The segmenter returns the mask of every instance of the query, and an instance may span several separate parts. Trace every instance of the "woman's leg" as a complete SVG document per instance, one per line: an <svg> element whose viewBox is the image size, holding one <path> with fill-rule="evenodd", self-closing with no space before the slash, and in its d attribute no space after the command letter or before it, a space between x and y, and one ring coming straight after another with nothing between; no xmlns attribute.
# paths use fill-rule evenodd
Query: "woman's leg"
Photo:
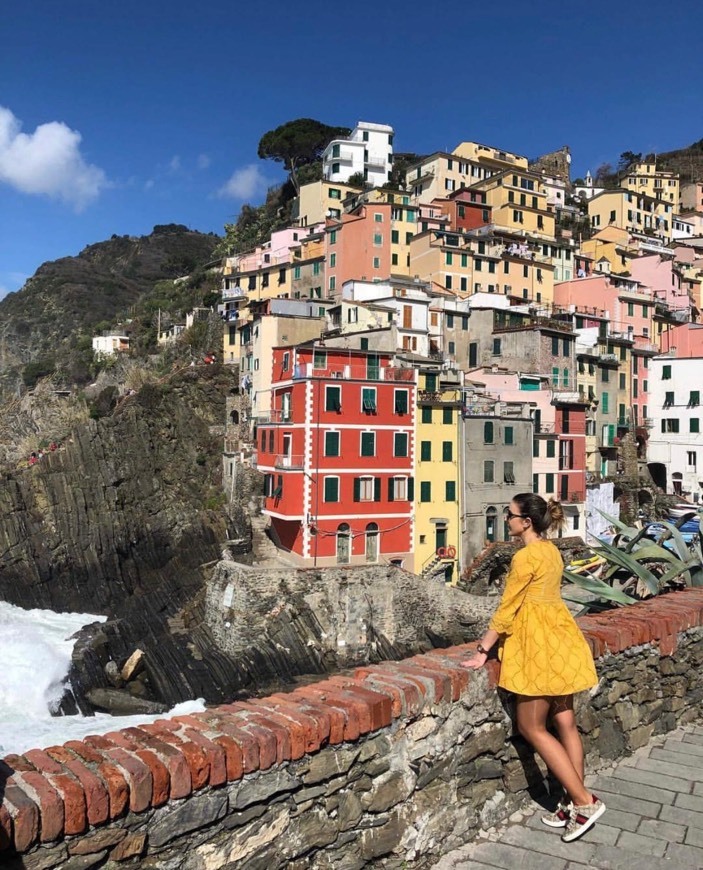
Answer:
<svg viewBox="0 0 703 870"><path fill-rule="evenodd" d="M573 704L573 694L551 699L550 714L558 733L559 739L582 782L584 778L584 754L582 741L576 723Z"/></svg>
<svg viewBox="0 0 703 870"><path fill-rule="evenodd" d="M552 699L541 697L517 696L517 723L520 734L531 744L563 787L575 805L585 805L591 803L593 797L585 788L581 776L572 763L569 756L559 740L547 731L546 725Z"/></svg>

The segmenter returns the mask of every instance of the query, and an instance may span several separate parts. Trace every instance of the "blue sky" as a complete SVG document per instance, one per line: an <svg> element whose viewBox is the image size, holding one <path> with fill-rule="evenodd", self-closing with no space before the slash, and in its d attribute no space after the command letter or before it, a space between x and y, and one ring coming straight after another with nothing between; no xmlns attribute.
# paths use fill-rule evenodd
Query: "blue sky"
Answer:
<svg viewBox="0 0 703 870"><path fill-rule="evenodd" d="M43 261L77 253L86 245L116 234L147 234L156 223L178 222L203 231L221 232L224 223L234 219L243 201L260 202L267 186L283 178L279 165L256 159L257 142L264 131L296 117L314 117L330 124L353 126L360 119L392 124L396 131L395 150L423 152L451 148L468 138L534 156L567 144L572 148L574 175L617 158L623 150L660 151L683 146L703 137L703 70L697 38L703 19L701 0L685 0L670 8L648 0L638 3L561 0L504 0L499 4L468 2L452 4L359 0L354 4L274 2L264 3L123 0L117 5L85 0L4 0L0 64L0 293L18 289Z"/></svg>

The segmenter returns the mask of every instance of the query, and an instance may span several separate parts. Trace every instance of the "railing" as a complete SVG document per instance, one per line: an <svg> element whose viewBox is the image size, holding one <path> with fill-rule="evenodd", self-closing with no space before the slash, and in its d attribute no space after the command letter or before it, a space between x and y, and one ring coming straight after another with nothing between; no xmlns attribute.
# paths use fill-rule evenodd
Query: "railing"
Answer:
<svg viewBox="0 0 703 870"><path fill-rule="evenodd" d="M562 501L568 504L578 503L582 503L584 500L584 493L580 491L576 491L574 492L569 492L566 498L563 498Z"/></svg>
<svg viewBox="0 0 703 870"><path fill-rule="evenodd" d="M655 422L654 418L653 418L648 417L643 419L642 424L645 428L653 428L655 424Z"/></svg>
<svg viewBox="0 0 703 870"><path fill-rule="evenodd" d="M571 390L566 387L560 387L556 385L552 387L552 400L560 403L581 404L584 400L579 392L575 390Z"/></svg>
<svg viewBox="0 0 703 870"><path fill-rule="evenodd" d="M295 455L285 454L276 456L275 459L274 464L277 469L302 469L304 466L304 455Z"/></svg>
<svg viewBox="0 0 703 870"><path fill-rule="evenodd" d="M389 366L371 366L361 365L357 366L347 365L315 367L313 363L302 363L296 365L291 376L295 379L303 379L310 378L350 380L349 379L376 381L394 381L415 382L415 369Z"/></svg>
<svg viewBox="0 0 703 870"><path fill-rule="evenodd" d="M273 409L272 410L257 412L255 416L257 424L269 424L290 423L292 420L292 411L290 410Z"/></svg>
<svg viewBox="0 0 703 870"><path fill-rule="evenodd" d="M340 149L340 151L336 154L332 151L327 157L327 162L334 162L338 161L343 162L353 162L354 158L354 152Z"/></svg>
<svg viewBox="0 0 703 870"><path fill-rule="evenodd" d="M630 422L628 418L622 418L622 417L617 419L617 426L620 428L629 428L630 426Z"/></svg>
<svg viewBox="0 0 703 870"><path fill-rule="evenodd" d="M382 158L369 157L364 160L364 164L368 166L381 168L385 168L387 162Z"/></svg>

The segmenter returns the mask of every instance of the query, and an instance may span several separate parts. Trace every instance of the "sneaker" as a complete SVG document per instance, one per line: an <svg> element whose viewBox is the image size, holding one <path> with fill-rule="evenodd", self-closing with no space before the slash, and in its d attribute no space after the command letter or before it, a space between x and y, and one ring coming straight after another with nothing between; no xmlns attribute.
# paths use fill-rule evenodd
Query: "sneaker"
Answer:
<svg viewBox="0 0 703 870"><path fill-rule="evenodd" d="M570 819L571 810L573 805L562 798L559 802L554 812L546 814L540 818L542 823L550 827L556 828L565 827Z"/></svg>
<svg viewBox="0 0 703 870"><path fill-rule="evenodd" d="M577 839L593 826L598 819L603 815L606 810L606 805L593 794L593 803L581 806L575 805L571 807L570 819L566 827L566 830L562 837L563 842L570 842Z"/></svg>

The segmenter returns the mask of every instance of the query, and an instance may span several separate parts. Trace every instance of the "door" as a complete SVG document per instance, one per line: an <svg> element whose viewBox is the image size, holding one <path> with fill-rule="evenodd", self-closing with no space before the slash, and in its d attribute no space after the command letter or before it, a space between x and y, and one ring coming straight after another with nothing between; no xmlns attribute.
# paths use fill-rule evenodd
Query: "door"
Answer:
<svg viewBox="0 0 703 870"><path fill-rule="evenodd" d="M349 564L351 547L350 526L344 522L338 527L337 534L337 564Z"/></svg>
<svg viewBox="0 0 703 870"><path fill-rule="evenodd" d="M379 356L376 354L369 354L367 358L367 380L379 380L380 360Z"/></svg>
<svg viewBox="0 0 703 870"><path fill-rule="evenodd" d="M446 526L436 526L435 531L435 547L436 551L442 548L446 548L447 540L447 530Z"/></svg>
<svg viewBox="0 0 703 870"><path fill-rule="evenodd" d="M283 436L283 455L282 455L284 467L290 467L291 452L292 442L292 435L289 433L285 433Z"/></svg>
<svg viewBox="0 0 703 870"><path fill-rule="evenodd" d="M477 367L478 353L478 346L476 342L471 342L469 345L469 368L473 368Z"/></svg>
<svg viewBox="0 0 703 870"><path fill-rule="evenodd" d="M369 523L366 527L366 546L365 550L366 554L366 562L373 563L377 562L379 557L379 531L377 523Z"/></svg>

